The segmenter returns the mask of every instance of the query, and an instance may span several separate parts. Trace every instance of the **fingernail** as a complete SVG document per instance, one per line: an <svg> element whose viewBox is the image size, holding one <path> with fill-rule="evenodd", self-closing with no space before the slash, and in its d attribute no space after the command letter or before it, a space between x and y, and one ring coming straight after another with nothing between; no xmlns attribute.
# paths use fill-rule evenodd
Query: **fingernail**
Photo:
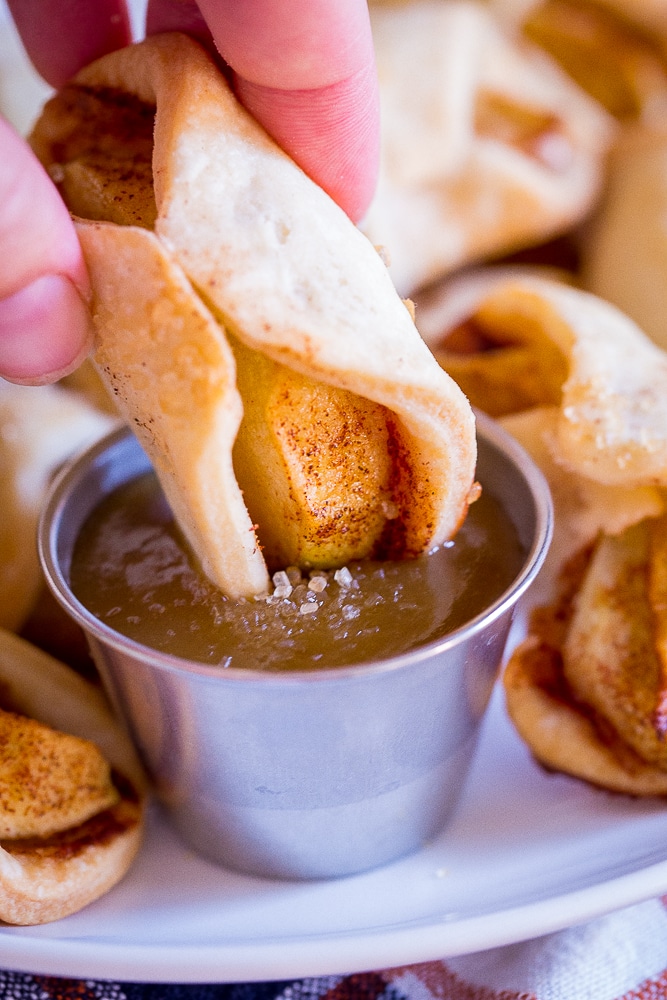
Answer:
<svg viewBox="0 0 667 1000"><path fill-rule="evenodd" d="M0 375L9 381L26 384L40 384L54 381L72 371L84 360L92 344L92 325L88 310L78 291L69 279L61 275L45 275L0 302Z"/></svg>

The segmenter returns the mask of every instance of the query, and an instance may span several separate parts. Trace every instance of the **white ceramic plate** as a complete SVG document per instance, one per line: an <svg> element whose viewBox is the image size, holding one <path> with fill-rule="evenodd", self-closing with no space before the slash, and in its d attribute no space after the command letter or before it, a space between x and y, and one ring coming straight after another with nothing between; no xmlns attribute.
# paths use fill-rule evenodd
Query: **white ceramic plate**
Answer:
<svg viewBox="0 0 667 1000"><path fill-rule="evenodd" d="M127 878L107 896L75 916L40 928L0 928L0 968L44 974L154 982L211 982L256 981L370 970L447 957L531 938L667 891L667 805L599 792L563 775L551 775L536 766L506 719L499 689L492 703L472 773L455 818L440 838L413 857L365 875L332 882L282 883L247 878L219 870L183 848L158 814L154 815L145 848Z"/></svg>

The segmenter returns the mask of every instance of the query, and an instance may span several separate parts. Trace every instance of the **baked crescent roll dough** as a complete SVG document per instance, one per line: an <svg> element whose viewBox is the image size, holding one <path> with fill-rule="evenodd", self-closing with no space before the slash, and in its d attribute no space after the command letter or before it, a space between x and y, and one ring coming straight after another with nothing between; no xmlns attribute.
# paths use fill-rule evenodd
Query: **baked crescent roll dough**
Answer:
<svg viewBox="0 0 667 1000"><path fill-rule="evenodd" d="M545 475L550 488L554 509L554 539L538 577L524 601L524 605L550 604L553 600L557 579L564 565L578 553L592 545L601 534L618 535L644 518L658 517L664 511L665 493L655 486L606 485L565 467L559 459L555 434L558 420L557 407L537 407L502 418L500 422L525 448Z"/></svg>
<svg viewBox="0 0 667 1000"><path fill-rule="evenodd" d="M556 407L530 409L504 418L502 423L523 444L547 476L554 502L554 544L523 609L530 612L526 637L512 652L503 677L508 711L518 731L537 758L549 768L562 771L609 789L635 795L667 795L667 763L664 740L667 670L665 643L665 582L667 575L664 491L651 485L633 485L633 464L628 465L628 485L606 485L566 467L559 460Z"/></svg>
<svg viewBox="0 0 667 1000"><path fill-rule="evenodd" d="M362 227L372 241L385 249L393 279L402 295L415 295L420 288L464 265L543 242L573 226L587 215L597 199L604 176L604 159L616 131L616 122L540 49L503 31L486 4L459 0L418 0L414 3L381 5L371 11L379 78L382 121L380 177L376 193Z"/></svg>
<svg viewBox="0 0 667 1000"><path fill-rule="evenodd" d="M587 707L577 703L564 684L557 651L532 635L515 650L504 671L503 682L508 711L514 725L537 759L547 768L563 772L608 790L636 796L667 796L667 772L644 760Z"/></svg>
<svg viewBox="0 0 667 1000"><path fill-rule="evenodd" d="M601 17L611 15L620 26L640 28L648 35L658 39L667 39L667 0L589 0L589 2L580 2L579 7L588 13L597 14ZM503 22L514 27L520 26L535 11L550 4L551 0L491 0L491 9Z"/></svg>
<svg viewBox="0 0 667 1000"><path fill-rule="evenodd" d="M42 581L35 539L38 519L50 480L59 465L80 449L93 443L114 427L114 418L101 412L79 393L56 386L19 386L0 380L0 508L2 515L0 522L0 626L17 632L22 628L37 600Z"/></svg>
<svg viewBox="0 0 667 1000"><path fill-rule="evenodd" d="M498 281L491 268L487 286L475 275L466 318L458 317L458 323L483 342L483 348L460 352L453 346L454 330L443 330L442 338L430 337L431 348L440 362L465 388L473 404L485 409L490 402L495 404L494 416L502 416L535 406L555 406L557 411L553 433L554 456L568 469L601 484L628 487L667 485L667 355L627 315L601 298L552 279L517 274Z"/></svg>
<svg viewBox="0 0 667 1000"><path fill-rule="evenodd" d="M564 567L548 605L532 610L527 636L512 653L503 676L508 711L518 731L538 759L548 767L565 772L609 789L635 795L667 795L667 758L664 739L667 698L667 660L665 656L665 555L667 523L663 515L638 521L614 536L603 533Z"/></svg>
<svg viewBox="0 0 667 1000"><path fill-rule="evenodd" d="M65 750L59 780L64 781L72 759L72 747L80 761L85 755L88 741L96 745L89 752L89 770L98 774L89 809L84 806L85 790L79 782L72 790L70 824L58 808L51 824L49 804L59 801L54 789L24 784L20 791L24 814L23 829L17 837L4 834L0 846L0 921L16 924L37 924L55 920L77 911L109 890L125 875L141 844L144 824L145 779L131 744L112 714L101 692L60 662L11 633L0 628L0 701L4 707L28 717L29 726L40 733L43 748L50 742L51 752L57 757ZM10 805L12 764L11 758L0 760L3 791L0 803L0 811ZM104 788L102 757L114 783L110 792ZM16 726L21 724L20 714L10 716ZM39 768L30 771L37 778Z"/></svg>
<svg viewBox="0 0 667 1000"><path fill-rule="evenodd" d="M611 158L605 193L583 246L583 282L590 291L612 302L634 319L651 338L664 349L667 345L667 232L664 221L667 210L667 129L664 116L661 122L626 129Z"/></svg>
<svg viewBox="0 0 667 1000"><path fill-rule="evenodd" d="M448 300L445 294L439 314L445 327L439 348L435 323L431 332L437 357L471 386L473 376L487 391L474 401L483 406L497 382L506 391L503 424L524 445L545 474L554 499L554 541L541 572L523 603L524 612L531 608L526 637L512 653L503 677L508 710L517 729L538 759L548 766L610 789L638 795L667 795L667 642L667 522L664 511L667 476L666 425L667 357L630 319L605 301L554 280L490 271L461 280ZM521 382L528 373L539 392L551 381L547 398L528 406ZM467 336L468 352L454 349Z"/></svg>
<svg viewBox="0 0 667 1000"><path fill-rule="evenodd" d="M113 386L121 408L153 460L191 546L215 583L231 595L261 593L268 579L260 544L279 545L281 533L297 540L310 530L313 545L295 556L310 564L369 555L409 557L449 539L465 517L473 483L476 454L473 414L463 392L438 367L398 295L377 252L337 206L267 136L237 102L213 62L197 44L182 35L168 33L112 54L82 71L47 107L32 136L34 148L51 171L74 214L93 281L98 363ZM264 520L255 531L252 503L256 480L243 496L242 466L231 454L242 410L235 381L234 343L252 368L253 352L276 365L272 375L277 397L284 387L284 369L301 377L300 398L315 399L321 386L360 398L374 412L356 428L368 451L388 457L386 469L377 461L377 489L363 492L366 471L350 467L340 506L317 505L308 494L308 469L317 478L329 474L321 455L333 464L364 449L345 448L345 436L316 437L324 421L312 421L313 444L280 451L281 496L259 504ZM295 437L303 407L284 404L276 421L288 425L287 444ZM354 546L327 549L326 532L349 537ZM385 435L373 433L381 418Z"/></svg>
<svg viewBox="0 0 667 1000"><path fill-rule="evenodd" d="M523 24L523 32L534 42L542 46L555 58L580 86L623 123L634 120L661 121L667 108L667 67L659 39L650 38L651 30L660 26L664 37L667 9L663 2L662 11L644 2L582 2L578 0L547 0L534 5Z"/></svg>

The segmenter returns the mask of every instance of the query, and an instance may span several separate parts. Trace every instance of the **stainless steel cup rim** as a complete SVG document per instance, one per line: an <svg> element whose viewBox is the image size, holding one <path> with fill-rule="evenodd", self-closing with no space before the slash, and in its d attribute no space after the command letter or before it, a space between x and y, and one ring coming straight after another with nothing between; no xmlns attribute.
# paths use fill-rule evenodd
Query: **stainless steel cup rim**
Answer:
<svg viewBox="0 0 667 1000"><path fill-rule="evenodd" d="M522 446L496 422L481 412L476 412L478 434L513 464L525 481L534 506L535 532L521 569L510 586L486 609L459 628L414 649L376 662L353 664L347 667L321 668L311 670L276 672L211 665L190 661L151 649L117 632L96 618L72 593L58 554L58 527L71 492L83 477L89 465L118 443L131 436L131 431L125 426L117 428L65 464L51 484L40 518L37 541L41 565L49 588L66 611L84 630L105 644L164 671L208 676L220 683L259 683L283 686L321 683L366 677L371 674L408 669L431 657L442 654L464 643L515 606L539 572L551 542L553 531L553 507L549 487L540 469Z"/></svg>

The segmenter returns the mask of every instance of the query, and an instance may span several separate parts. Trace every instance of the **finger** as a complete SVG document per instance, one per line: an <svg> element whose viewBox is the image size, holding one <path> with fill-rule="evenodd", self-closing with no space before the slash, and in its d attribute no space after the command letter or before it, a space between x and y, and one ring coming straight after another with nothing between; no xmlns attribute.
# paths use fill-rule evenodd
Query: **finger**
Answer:
<svg viewBox="0 0 667 1000"><path fill-rule="evenodd" d="M26 144L7 123L0 119L0 147L3 151L0 167L0 251L4 265L0 271L0 375L13 381L30 382L52 381L74 367L86 355L90 342L90 329L88 313L84 300L88 292L88 280L77 237L69 215L55 187Z"/></svg>
<svg viewBox="0 0 667 1000"><path fill-rule="evenodd" d="M102 55L128 44L131 39L129 19L124 0L19 0L8 0L8 5L29 57L42 77L54 87L60 87L82 67Z"/></svg>
<svg viewBox="0 0 667 1000"><path fill-rule="evenodd" d="M339 83L315 90L288 91L255 85L241 78L237 80L237 91L240 101L266 129L280 146L344 209L353 221L360 221L370 203L377 179L378 145L376 129L376 111L372 94L374 82L370 72L361 71L353 77Z"/></svg>
<svg viewBox="0 0 667 1000"><path fill-rule="evenodd" d="M355 221L362 216L372 197L377 177L379 149L379 112L373 48L367 5L363 0L298 0L287 5L283 0L201 0L200 5L219 51L233 71L238 98L297 163L335 199ZM193 9L189 0L152 0L149 6L151 31L178 25L178 14Z"/></svg>
<svg viewBox="0 0 667 1000"><path fill-rule="evenodd" d="M146 16L146 34L150 35L166 31L179 31L184 32L200 41L207 47L215 51L215 45L211 32L199 7L195 0L148 0Z"/></svg>

